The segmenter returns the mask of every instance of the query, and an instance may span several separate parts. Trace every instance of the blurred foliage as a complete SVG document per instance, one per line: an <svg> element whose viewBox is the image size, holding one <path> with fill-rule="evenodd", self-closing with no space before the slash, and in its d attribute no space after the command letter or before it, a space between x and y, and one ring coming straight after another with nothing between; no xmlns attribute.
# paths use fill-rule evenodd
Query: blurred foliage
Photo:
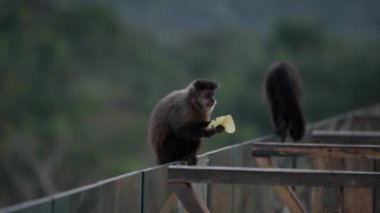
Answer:
<svg viewBox="0 0 380 213"><path fill-rule="evenodd" d="M210 78L219 82L221 87L217 94L218 103L213 116L231 114L235 120L238 131L232 135L223 134L204 140L202 152L219 147L245 141L261 135L270 133L271 127L261 92L262 82L266 70L274 60L286 60L293 63L298 67L304 82L304 98L303 103L306 117L309 122L379 101L380 62L378 58L380 51L380 40L347 40L328 34L319 24L292 19L279 22L268 37L263 39L247 31L226 28L192 33L174 42L161 43L136 26L130 26L105 7L92 5L72 6L58 6L43 0L8 2L0 2L0 158L0 206L22 201L57 192L118 174L153 165L153 156L147 141L147 128L150 111L157 101L172 90L182 88L195 78Z"/></svg>

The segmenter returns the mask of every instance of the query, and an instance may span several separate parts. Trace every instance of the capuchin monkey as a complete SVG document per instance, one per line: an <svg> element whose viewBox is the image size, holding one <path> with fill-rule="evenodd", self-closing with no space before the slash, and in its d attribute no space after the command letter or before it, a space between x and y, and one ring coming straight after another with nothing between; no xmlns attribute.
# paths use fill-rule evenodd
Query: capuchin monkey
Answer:
<svg viewBox="0 0 380 213"><path fill-rule="evenodd" d="M280 136L282 141L285 141L289 132L291 138L295 141L301 140L303 138L305 131L305 125L303 113L300 104L302 93L301 88L302 84L301 79L297 70L294 66L286 62L275 62L268 70L264 83L264 92L269 106L275 133Z"/></svg>
<svg viewBox="0 0 380 213"><path fill-rule="evenodd" d="M186 88L172 92L158 102L151 114L149 128L149 139L157 158L157 163L160 164L183 160L188 161L189 166L197 163L196 153L200 146L202 137L209 137L217 133L224 131L224 127L220 125L214 128L206 128L210 122L211 113L215 106L216 102L214 95L215 91L218 87L218 83L208 80L201 79L192 81Z"/></svg>

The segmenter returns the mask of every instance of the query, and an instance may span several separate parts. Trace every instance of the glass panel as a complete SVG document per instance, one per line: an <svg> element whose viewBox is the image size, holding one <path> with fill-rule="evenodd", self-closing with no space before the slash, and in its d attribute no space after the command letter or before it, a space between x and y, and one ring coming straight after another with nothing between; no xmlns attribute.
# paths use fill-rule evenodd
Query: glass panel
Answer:
<svg viewBox="0 0 380 213"><path fill-rule="evenodd" d="M177 203L177 198L174 193L170 192L168 188L167 177L167 165L162 165L164 166L160 166L145 170L143 176L143 212L163 212L161 213L171 212L176 213L178 204Z"/></svg>
<svg viewBox="0 0 380 213"><path fill-rule="evenodd" d="M210 184L209 187L208 202L208 206L211 212L232 212L232 184ZM214 152L209 155L210 162L210 166L231 166L231 148L227 148L222 150Z"/></svg>
<svg viewBox="0 0 380 213"><path fill-rule="evenodd" d="M283 204L278 198L272 186L239 184L235 184L233 187L233 212L253 212L264 213L283 212ZM252 143L245 143L235 147L231 150L232 154L232 158L233 166L244 167L258 167L255 159L251 153L252 147Z"/></svg>
<svg viewBox="0 0 380 213"><path fill-rule="evenodd" d="M298 197L306 209L306 210L310 210L311 208L311 204L310 202L312 198L311 199L312 191L312 187L306 186L298 186L294 187ZM296 163L296 167L294 168L301 169L315 169L314 162L314 158L304 157L298 157Z"/></svg>
<svg viewBox="0 0 380 213"><path fill-rule="evenodd" d="M3 209L0 209L0 212L4 212L21 213L51 213L52 211L52 198L50 197L46 197L48 198L43 198L36 200L20 204Z"/></svg>
<svg viewBox="0 0 380 213"><path fill-rule="evenodd" d="M130 173L106 180L101 182L101 192L102 196L101 198L101 202L99 206L101 212L124 212L137 213L141 212L141 198L142 192L141 188L142 172L136 172L134 173Z"/></svg>
<svg viewBox="0 0 380 213"><path fill-rule="evenodd" d="M207 198L208 184L206 183L194 183L192 184L196 193L201 200L207 204ZM209 156L207 155L203 155L200 157L198 157L198 162L197 166L209 166Z"/></svg>
<svg viewBox="0 0 380 213"><path fill-rule="evenodd" d="M57 194L58 195L53 196L53 212L56 213L79 212L100 212L100 207L101 187L97 184L93 184L76 189L61 193Z"/></svg>

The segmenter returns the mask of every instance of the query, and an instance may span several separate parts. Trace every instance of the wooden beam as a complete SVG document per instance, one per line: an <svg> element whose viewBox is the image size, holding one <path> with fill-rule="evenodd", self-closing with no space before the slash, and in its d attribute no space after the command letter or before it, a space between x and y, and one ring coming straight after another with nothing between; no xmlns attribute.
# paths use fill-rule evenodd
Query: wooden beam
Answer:
<svg viewBox="0 0 380 213"><path fill-rule="evenodd" d="M306 209L298 198L296 194L293 189L289 186L288 186L277 185L273 186L277 194L282 201L288 208L292 213L307 213ZM269 168L278 168L275 162L269 157L260 157L255 159L260 167Z"/></svg>
<svg viewBox="0 0 380 213"><path fill-rule="evenodd" d="M189 212L193 212L208 213L210 212L206 205L200 200L194 191L190 183L172 183L168 186L176 193L178 199L180 200L185 209Z"/></svg>
<svg viewBox="0 0 380 213"><path fill-rule="evenodd" d="M351 158L374 159L380 159L380 145L355 145L333 144L306 143L285 143L263 142L254 142L252 149L252 155L256 157L271 156L296 156L319 157Z"/></svg>
<svg viewBox="0 0 380 213"><path fill-rule="evenodd" d="M314 130L313 132L312 130L311 140L312 142L327 143L335 143L356 144L376 144L380 145L380 132L378 131L335 131L327 130L329 131L323 130Z"/></svg>
<svg viewBox="0 0 380 213"><path fill-rule="evenodd" d="M173 203L174 205L177 201L178 200L176 195L174 192L169 196L168 196L164 203L160 208L160 211L158 212L163 213L170 212L173 208Z"/></svg>
<svg viewBox="0 0 380 213"><path fill-rule="evenodd" d="M172 165L168 167L168 180L170 183L197 182L239 184L273 185L288 185L295 186L299 185L312 186L335 187L345 186L346 187L380 187L380 172L365 172L343 171L310 170L306 169L280 169L233 167L220 167L184 166L180 166Z"/></svg>
<svg viewBox="0 0 380 213"><path fill-rule="evenodd" d="M374 131L380 130L380 116L376 114L360 114L358 115L354 115L352 118L352 124L351 128L361 130L376 130Z"/></svg>

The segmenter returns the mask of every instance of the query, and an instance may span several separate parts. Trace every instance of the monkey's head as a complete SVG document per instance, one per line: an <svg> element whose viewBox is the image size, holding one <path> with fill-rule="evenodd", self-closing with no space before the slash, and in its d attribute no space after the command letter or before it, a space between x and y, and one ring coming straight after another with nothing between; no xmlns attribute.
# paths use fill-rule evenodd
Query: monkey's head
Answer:
<svg viewBox="0 0 380 213"><path fill-rule="evenodd" d="M188 97L191 104L195 109L203 111L203 110L212 111L216 103L216 100L214 96L215 91L218 87L218 85L216 82L209 80L202 79L198 79L190 83L189 88L188 86L189 92Z"/></svg>

